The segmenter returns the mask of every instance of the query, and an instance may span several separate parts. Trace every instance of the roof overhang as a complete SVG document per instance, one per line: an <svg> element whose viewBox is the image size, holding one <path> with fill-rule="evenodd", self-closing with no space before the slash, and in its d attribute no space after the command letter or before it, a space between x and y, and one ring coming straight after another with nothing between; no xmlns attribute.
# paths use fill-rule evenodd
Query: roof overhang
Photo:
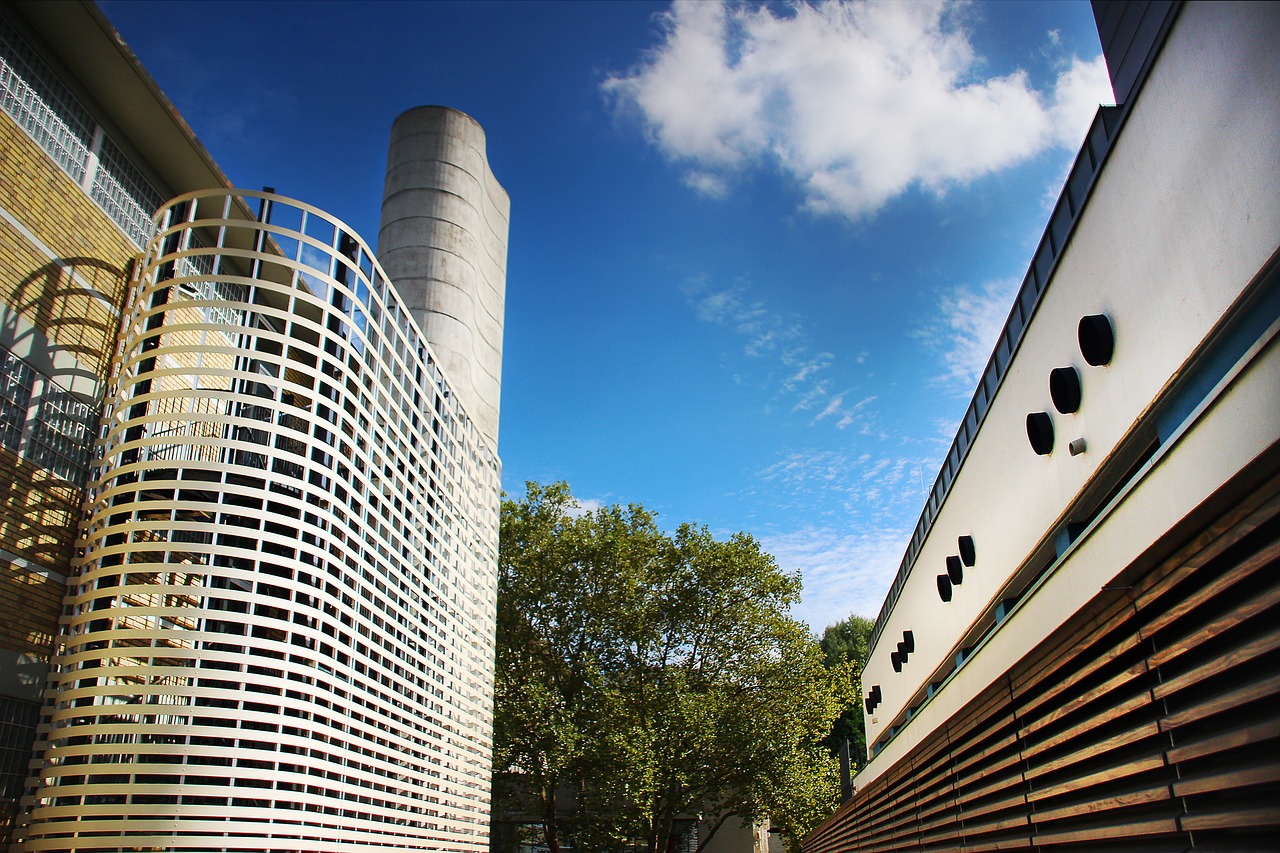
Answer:
<svg viewBox="0 0 1280 853"><path fill-rule="evenodd" d="M9 10L43 43L39 46L66 69L103 114L106 123L132 146L155 174L174 195L195 189L231 186L229 180L164 93L96 5L85 0L52 3L33 0L8 3Z"/></svg>

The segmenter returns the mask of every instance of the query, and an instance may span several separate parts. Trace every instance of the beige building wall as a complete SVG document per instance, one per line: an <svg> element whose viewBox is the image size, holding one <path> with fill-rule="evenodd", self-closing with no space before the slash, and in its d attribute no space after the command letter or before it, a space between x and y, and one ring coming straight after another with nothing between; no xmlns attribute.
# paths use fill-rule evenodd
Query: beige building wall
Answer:
<svg viewBox="0 0 1280 853"><path fill-rule="evenodd" d="M1183 364L1276 251L1280 225L1280 62L1273 46L1280 37L1280 17L1274 4L1187 4L1112 152L977 436L863 671L864 687L881 684L882 702L866 719L868 746L880 741L939 675L954 667L955 646L992 606L1006 581L1040 553L1042 538L1098 472ZM1110 365L1096 368L1083 361L1076 335L1080 317L1106 313L1115 328L1115 353ZM978 557L949 602L941 601L935 584L961 536L972 536ZM1052 369L1074 366L1082 379L1083 399L1078 413L1056 413L1047 382ZM1221 453L1221 473L1188 479L1167 496L1174 512L1185 512L1233 471ZM858 776L864 786L929 729L913 721ZM1052 454L1037 456L1028 445L1025 415L1042 411L1052 414L1057 435ZM1033 630L1042 637L1073 613L1076 595L1039 594L1047 610ZM905 631L913 632L915 649L900 673L892 669L890 656ZM963 705L965 694L952 688L933 700L931 714ZM1242 441L1268 440L1276 434L1271 418L1253 423ZM1074 587L1105 581L1103 565L1094 563L1098 576L1065 575L1056 582ZM1071 454L1068 443L1083 438L1086 451ZM1155 520L1134 529L1158 533Z"/></svg>
<svg viewBox="0 0 1280 853"><path fill-rule="evenodd" d="M0 118L0 346L66 389L95 404L110 368L128 270L138 250L68 176L6 114ZM41 606L33 613L23 599L45 586L50 593L36 596L37 602L62 597L58 580L39 573L40 569L66 577L81 494L76 486L5 447L0 453L16 484L0 497L0 546L8 591L0 601L8 618L0 618L0 642L19 644L26 651L47 654L57 617L57 605ZM37 569L35 574L13 561L15 557ZM23 588L22 596L14 599L11 588Z"/></svg>
<svg viewBox="0 0 1280 853"><path fill-rule="evenodd" d="M1131 52L1123 68L1150 67L1125 104L1100 111L1040 245L1004 332L971 407L881 615L862 681L871 759L854 780L855 796L805 840L806 853L901 849L938 850L1060 846L1073 849L1272 849L1280 823L1276 660L1280 551L1280 171L1280 5L1251 3L1097 3L1102 34ZM1102 317L1113 344L1097 348Z"/></svg>
<svg viewBox="0 0 1280 853"><path fill-rule="evenodd" d="M424 337L367 246L340 221L306 204L270 194L213 190L179 197L166 205L127 306L115 383L107 396L101 473L91 481L82 555L74 562L38 775L18 833L28 850L116 851L220 846L229 835L260 851L409 849L479 853L487 848L499 477L496 455L450 389ZM255 207L265 225L237 213Z"/></svg>

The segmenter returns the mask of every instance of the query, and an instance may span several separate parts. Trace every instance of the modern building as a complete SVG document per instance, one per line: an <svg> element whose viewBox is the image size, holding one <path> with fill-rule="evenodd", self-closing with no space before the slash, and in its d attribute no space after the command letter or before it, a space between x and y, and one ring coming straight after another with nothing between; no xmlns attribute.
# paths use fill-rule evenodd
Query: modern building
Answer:
<svg viewBox="0 0 1280 853"><path fill-rule="evenodd" d="M1004 328L926 505L877 621L862 678L869 761L855 778L852 798L804 841L807 853L943 849L1276 850L1280 841L1280 373L1280 3L1093 2L1118 107L1102 107L1075 162Z"/></svg>
<svg viewBox="0 0 1280 853"><path fill-rule="evenodd" d="M386 264L341 219L273 192L235 191L100 12L89 3L15 3L0 7L0 247L4 494L0 504L0 751L4 841L17 850L481 851L487 847L499 483L497 444L508 200L487 165L483 131L470 117L438 106L409 110L393 126L379 247Z"/></svg>

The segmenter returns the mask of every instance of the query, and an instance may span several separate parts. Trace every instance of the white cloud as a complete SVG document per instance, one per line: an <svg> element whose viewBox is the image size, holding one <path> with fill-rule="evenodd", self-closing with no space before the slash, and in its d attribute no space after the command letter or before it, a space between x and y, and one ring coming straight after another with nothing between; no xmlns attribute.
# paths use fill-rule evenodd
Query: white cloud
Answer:
<svg viewBox="0 0 1280 853"><path fill-rule="evenodd" d="M1111 103L1115 100L1104 58L1100 54L1090 62L1073 56L1068 68L1060 74L1052 98L1050 112L1056 145L1070 149L1080 148L1100 102Z"/></svg>
<svg viewBox="0 0 1280 853"><path fill-rule="evenodd" d="M728 182L721 176L710 172L697 170L689 170L684 177L684 183L699 194L713 198L723 198L730 192Z"/></svg>
<svg viewBox="0 0 1280 853"><path fill-rule="evenodd" d="M836 356L830 352L813 352L803 322L796 317L779 314L751 296L746 284L737 284L726 287L714 287L706 276L696 276L686 281L681 290L699 320L732 329L743 341L743 353L757 363L776 394L790 399L790 411L795 412L817 411L810 423L828 420L841 430L857 423L867 430L868 406L876 400L875 396L864 397L849 407L843 404L848 390L832 391L830 377ZM855 358L858 364L864 363L869 355L864 351ZM735 376L735 381L744 382L745 378L740 374Z"/></svg>
<svg viewBox="0 0 1280 853"><path fill-rule="evenodd" d="M934 380L950 388L956 394L968 394L973 390L993 350L1013 302L1019 283L1017 279L996 279L977 287L961 286L942 294L938 300L934 319L912 334L937 351L940 358L942 371Z"/></svg>
<svg viewBox="0 0 1280 853"><path fill-rule="evenodd" d="M574 503L566 508L566 512L570 517L579 518L598 511L606 506L608 502L592 498L585 499L577 498Z"/></svg>
<svg viewBox="0 0 1280 853"><path fill-rule="evenodd" d="M872 403L876 401L877 397L876 394L863 398L855 404L847 409L844 409L840 412L841 416L837 423L837 428L842 430L858 421L860 412Z"/></svg>
<svg viewBox="0 0 1280 853"><path fill-rule="evenodd" d="M792 453L760 472L759 476L766 481L775 481L784 486L792 489L809 490L816 484L834 484L843 489L851 468L850 459L843 453L832 451L821 451L810 453Z"/></svg>
<svg viewBox="0 0 1280 853"><path fill-rule="evenodd" d="M875 620L903 556L909 530L885 528L860 529L853 532L811 527L787 534L763 537L760 543L785 571L800 571L804 581L802 599L792 614L806 622L818 633L828 625L854 614Z"/></svg>
<svg viewBox="0 0 1280 853"><path fill-rule="evenodd" d="M798 370L784 382L784 387L792 388L805 380L814 374L831 361L831 354L823 353L818 357L813 359L806 363L800 365Z"/></svg>
<svg viewBox="0 0 1280 853"><path fill-rule="evenodd" d="M923 502L924 480L937 471L937 459L921 457L918 446L912 452L880 454L871 449L791 451L755 475L769 494L780 517L799 515L810 520L801 529L761 535L762 544L784 570L800 572L805 582L802 601L793 612L816 630L855 613L874 620L896 573ZM868 398L851 408L871 402Z"/></svg>
<svg viewBox="0 0 1280 853"><path fill-rule="evenodd" d="M846 519L848 523L893 528L916 519L922 500L920 490L916 485L917 469L921 465L934 466L932 461L921 461L915 456L893 455L882 457L865 450L856 455L842 450L789 451L772 464L757 472L756 477L764 483L779 509Z"/></svg>
<svg viewBox="0 0 1280 853"><path fill-rule="evenodd" d="M830 398L822 412L815 416L814 421L817 421L833 415L839 414L843 411L842 407L844 395L843 393Z"/></svg>
<svg viewBox="0 0 1280 853"><path fill-rule="evenodd" d="M607 78L603 87L619 107L636 111L653 143L687 170L686 183L703 193L724 195L735 172L770 161L804 187L808 209L859 218L871 214L913 185L937 193L1023 161L1054 145L1078 145L1099 102L1110 94L1102 58L1086 61L1073 57L1050 92L1035 91L1022 70L986 79L964 26L962 5L844 0L796 5L780 16L769 6L727 5L721 0L678 0L661 18L663 41L629 72Z"/></svg>

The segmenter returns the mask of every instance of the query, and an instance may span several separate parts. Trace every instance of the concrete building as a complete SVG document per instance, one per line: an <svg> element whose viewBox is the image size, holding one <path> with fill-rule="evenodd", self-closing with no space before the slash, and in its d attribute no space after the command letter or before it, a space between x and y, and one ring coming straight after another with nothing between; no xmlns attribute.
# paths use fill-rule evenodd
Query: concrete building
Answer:
<svg viewBox="0 0 1280 853"><path fill-rule="evenodd" d="M1280 834L1280 436L1280 83L1280 5L1273 3L1094 2L1094 11L1119 106L1101 108L1070 175L877 620L862 680L869 761L854 780L854 797L805 841L808 853L942 849L1275 850Z"/></svg>
<svg viewBox="0 0 1280 853"><path fill-rule="evenodd" d="M431 342L432 348L480 430L492 445L497 445L505 290L506 239L509 201L487 165L484 130L469 116L443 107L423 107L401 115L392 129L378 247L379 259Z"/></svg>
<svg viewBox="0 0 1280 853"><path fill-rule="evenodd" d="M396 261L390 273L341 219L273 192L234 191L153 82L93 5L18 3L0 7L0 224L2 439L8 482L0 508L0 779L5 817L0 836L19 850L484 850L487 846L499 480L497 442L507 198L486 165L483 133L471 118L444 108L413 109L395 123L383 215L383 244Z"/></svg>

